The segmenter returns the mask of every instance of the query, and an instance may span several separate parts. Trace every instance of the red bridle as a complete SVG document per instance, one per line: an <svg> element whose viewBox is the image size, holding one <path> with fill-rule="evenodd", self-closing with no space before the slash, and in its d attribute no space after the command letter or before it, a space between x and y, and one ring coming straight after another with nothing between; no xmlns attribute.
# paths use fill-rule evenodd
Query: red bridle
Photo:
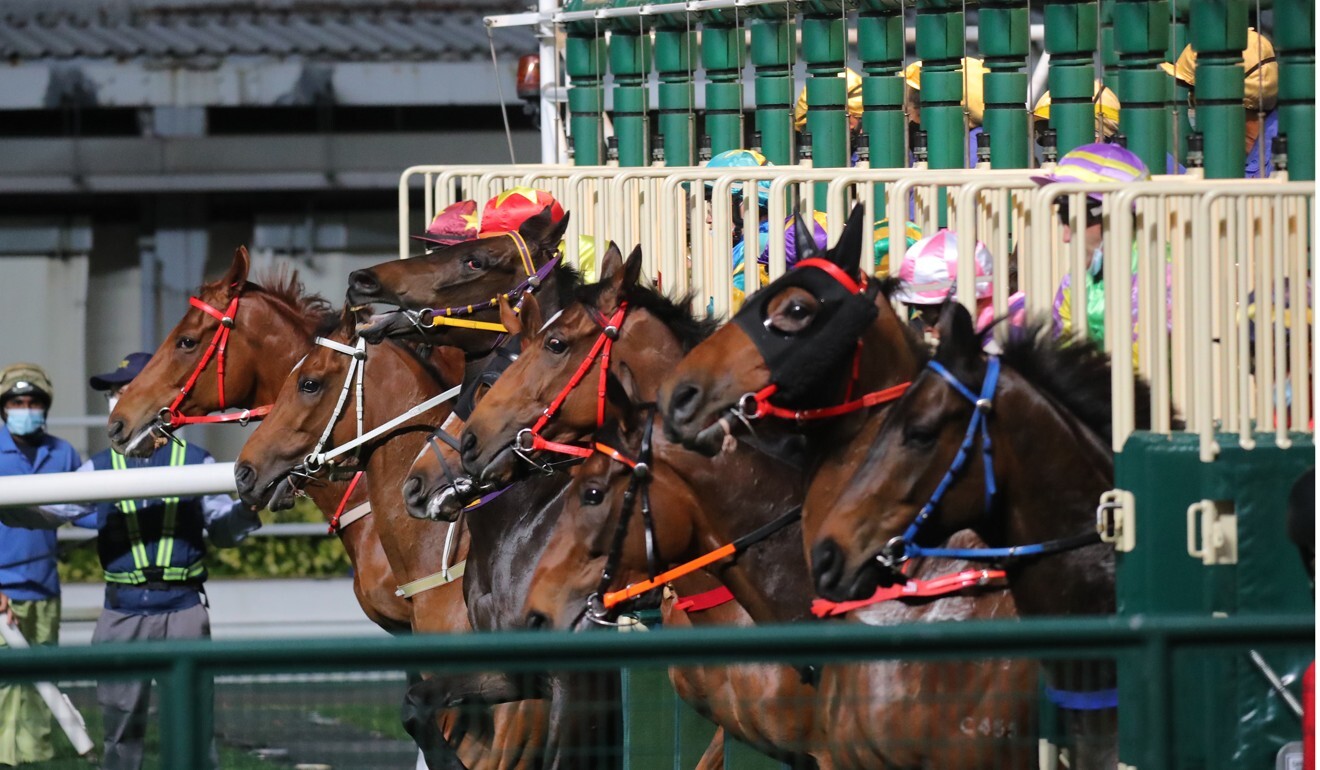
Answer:
<svg viewBox="0 0 1320 770"><path fill-rule="evenodd" d="M788 409L774 405L769 401L778 390L778 384L772 383L753 393L747 393L738 402L738 411L747 419L757 419L770 416L801 422L835 417L897 400L906 392L912 382L902 383L852 399L852 392L860 376L860 363L862 344L859 339L855 353L851 374L844 402L833 406L802 410ZM867 282L864 272L860 283L854 280L835 264L823 258L809 258L798 263L794 269L813 268L819 269L828 274L853 294L860 294L865 291Z"/></svg>
<svg viewBox="0 0 1320 770"><path fill-rule="evenodd" d="M610 357L613 344L617 339L627 311L627 302L623 301L613 315L606 319L597 312L592 313L603 329L586 357L564 387L546 408L531 428L520 431L515 440L515 448L525 452L543 450L583 458L589 457L593 452L592 448L550 441L541 436L541 432L562 406L567 397L585 377L598 358L601 362L597 406L597 428L602 427L605 417L606 391Z"/></svg>
<svg viewBox="0 0 1320 770"><path fill-rule="evenodd" d="M170 405L162 409L159 416L160 421L165 428L178 428L189 424L237 422L243 425L253 419L260 419L270 412L272 405L267 405L230 414L208 415L193 417L182 414L179 409L214 356L217 362L217 385L219 409L227 409L224 388L225 354L230 336L233 329L242 291L236 291L227 308L222 312L196 297L189 298L191 305L219 321L219 325L208 347L190 376Z"/></svg>

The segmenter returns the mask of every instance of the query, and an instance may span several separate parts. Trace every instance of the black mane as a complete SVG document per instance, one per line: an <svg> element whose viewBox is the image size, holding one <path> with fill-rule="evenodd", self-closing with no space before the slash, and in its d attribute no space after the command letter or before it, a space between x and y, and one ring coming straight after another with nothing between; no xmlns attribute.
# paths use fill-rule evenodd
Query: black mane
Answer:
<svg viewBox="0 0 1320 770"><path fill-rule="evenodd" d="M1031 322L1025 329L1015 329L1001 339L1003 350L1000 359L1034 385L1053 397L1097 434L1110 441L1112 437L1112 387L1110 358L1093 340L1074 337L1055 337L1047 320ZM1138 428L1148 427L1150 411L1150 386L1138 376L1135 380L1134 396Z"/></svg>
<svg viewBox="0 0 1320 770"><path fill-rule="evenodd" d="M640 282L626 289L626 298L631 308L641 308L656 316L678 339L682 350L686 353L710 336L719 325L716 319L709 315L698 319L691 311L692 294L688 294L675 300ZM589 306L595 306L605 287L599 283L579 285L574 292L574 300Z"/></svg>

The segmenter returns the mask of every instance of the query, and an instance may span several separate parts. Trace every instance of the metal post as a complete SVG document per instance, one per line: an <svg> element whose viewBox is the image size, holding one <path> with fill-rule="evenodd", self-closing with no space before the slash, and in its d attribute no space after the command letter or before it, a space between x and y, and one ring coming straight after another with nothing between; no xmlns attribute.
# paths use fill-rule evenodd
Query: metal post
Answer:
<svg viewBox="0 0 1320 770"><path fill-rule="evenodd" d="M1075 3L1047 3L1044 8L1045 18L1045 46L1051 57L1048 81L1051 98L1050 124L1057 134L1057 148L1060 156L1078 146L1094 142L1094 111L1092 103L1095 77L1093 59L1096 43L1097 21L1097 7L1094 1Z"/></svg>
<svg viewBox="0 0 1320 770"><path fill-rule="evenodd" d="M1191 11L1191 43L1197 54L1195 91L1196 99L1197 130L1204 134L1205 146L1215 150L1205 154L1205 178L1210 179L1242 178L1245 160L1245 126L1243 62L1242 54L1247 38L1247 4L1242 0L1222 0L1214 3L1193 3Z"/></svg>
<svg viewBox="0 0 1320 770"><path fill-rule="evenodd" d="M764 16L751 22L751 57L755 72L755 124L762 141L762 152L769 161L777 165L788 165L794 162L793 151L793 76L791 65L796 35L796 24L786 19L784 5L760 5L749 9Z"/></svg>
<svg viewBox="0 0 1320 770"><path fill-rule="evenodd" d="M1315 142L1316 120L1315 75L1315 3L1311 0L1277 0L1275 7L1275 43L1279 66L1279 85L1278 102L1280 134L1288 139L1288 175L1291 180L1310 181L1315 179Z"/></svg>
<svg viewBox="0 0 1320 770"><path fill-rule="evenodd" d="M603 34L598 35L593 22L575 22L567 25L568 33L565 45L565 69L569 78L568 97L571 135L575 165L601 165L604 161L602 116L604 107L603 80L606 55L606 45ZM564 7L571 11L582 0L574 0Z"/></svg>
<svg viewBox="0 0 1320 770"><path fill-rule="evenodd" d="M161 736L161 766L172 768L198 768L208 766L209 741L205 741L197 729L199 720L197 712L200 694L197 687L197 663L191 656L181 656L174 661L163 681L159 681L161 705L159 712Z"/></svg>
<svg viewBox="0 0 1320 770"><path fill-rule="evenodd" d="M903 106L905 84L902 71L905 42L904 21L901 4L892 0L863 0L858 22L858 49L861 62L864 106L862 124L869 141L871 168L906 168L905 143L906 122ZM883 184L876 184L873 189L875 212L887 211Z"/></svg>
<svg viewBox="0 0 1320 770"><path fill-rule="evenodd" d="M802 57L806 64L807 130L811 133L813 167L843 168L849 164L849 135L846 109L847 83L844 74L846 58L846 31L842 8L829 0L811 0L802 21ZM815 205L818 210L825 210L827 201L827 185L819 182L815 187Z"/></svg>
<svg viewBox="0 0 1320 770"><path fill-rule="evenodd" d="M746 55L742 27L736 24L732 9L705 12L701 38L701 58L707 77L705 107L705 131L710 140L712 154L740 148L743 144L742 108L743 96L739 79Z"/></svg>
<svg viewBox="0 0 1320 770"><path fill-rule="evenodd" d="M981 2L979 21L980 48L988 70L983 79L983 91L985 99L984 129L990 138L991 164L993 168L1024 168L1028 166L1027 111L1023 108L1027 100L1028 76L1025 71L1029 49L1029 20L1026 3L1018 0L997 0L993 3Z"/></svg>
<svg viewBox="0 0 1320 770"><path fill-rule="evenodd" d="M1115 8L1116 0L1099 0L1099 52L1103 66L1103 74L1100 78L1105 86L1116 93L1119 85L1118 77L1120 65L1120 56L1115 44L1115 29L1117 25L1115 19Z"/></svg>
<svg viewBox="0 0 1320 770"><path fill-rule="evenodd" d="M1165 128L1167 132L1171 131L1170 140L1171 152L1180 164L1186 164L1188 147L1187 136L1192 132L1188 112L1188 102L1189 90L1175 80L1173 94L1176 116ZM1175 62L1183 49L1190 41L1188 30L1188 0L1174 0L1171 7L1171 25L1169 45L1165 52L1165 62Z"/></svg>
<svg viewBox="0 0 1320 770"><path fill-rule="evenodd" d="M1116 35L1115 41L1120 57L1117 93L1121 94L1120 131L1128 137L1127 147L1140 157L1154 174L1165 171L1168 151L1168 130L1170 79L1158 66L1168 46L1170 27L1169 7L1167 0L1117 0L1114 11Z"/></svg>
<svg viewBox="0 0 1320 770"><path fill-rule="evenodd" d="M921 127L927 134L929 169L966 169L967 133L964 125L962 60L964 47L964 16L961 10L938 0L921 0L918 5L916 32L917 55L922 60L921 79Z"/></svg>
<svg viewBox="0 0 1320 770"><path fill-rule="evenodd" d="M659 16L655 32L655 66L658 76L659 130L664 152L664 161L667 166L695 166L695 133L693 123L695 105L692 73L695 69L693 55L696 34L688 28L689 19L681 16Z"/></svg>
<svg viewBox="0 0 1320 770"><path fill-rule="evenodd" d="M638 16L625 16L611 20L612 35L609 44L609 66L614 75L613 104L614 133L618 140L618 158L620 167L639 167L649 165L648 134L649 113L647 77L651 63L651 41ZM636 4L636 0L620 0L613 5L625 7Z"/></svg>

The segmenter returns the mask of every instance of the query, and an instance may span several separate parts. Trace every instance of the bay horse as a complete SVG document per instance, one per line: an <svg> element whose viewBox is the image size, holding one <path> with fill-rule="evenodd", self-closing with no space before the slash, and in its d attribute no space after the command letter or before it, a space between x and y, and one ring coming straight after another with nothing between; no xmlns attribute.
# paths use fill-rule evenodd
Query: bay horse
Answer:
<svg viewBox="0 0 1320 770"><path fill-rule="evenodd" d="M144 369L125 390L109 417L108 434L117 452L150 453L158 440L166 440L162 419L167 416L175 429L224 408L259 410L272 404L288 372L311 348L312 329L335 312L323 298L303 292L296 272L259 283L247 280L251 263L246 248L239 246L226 273L216 281L202 285L188 311L165 338ZM307 494L332 523L353 567L353 585L356 598L367 617L389 633L407 633L411 626L411 604L396 595L397 582L377 536L375 522L370 515L353 520L350 526L340 526L333 513L355 511L366 505L367 487L362 483L346 497L347 482L329 482L309 488ZM223 349L200 363L209 342L225 332L221 320L202 308L222 311L232 306L233 325ZM220 396L220 368L223 364L224 398ZM187 387L194 372L199 376Z"/></svg>
<svg viewBox="0 0 1320 770"><path fill-rule="evenodd" d="M865 451L852 457L843 482L821 497L814 542L809 543L816 587L823 595L840 598L867 595L880 583L891 581L895 567L959 529L974 529L993 550L988 555L1009 562L1009 586L1023 615L1109 615L1115 611L1114 552L1096 533L1096 504L1114 484L1114 463L1110 440L1112 393L1109 358L1090 341L1054 338L1042 323L1008 336L998 357L984 355L969 314L959 305L948 305L940 320L940 341L934 360L917 377ZM1114 687L1113 663L1061 663L1045 666L1054 687L1074 689L1073 700L1095 700L1066 709L1076 745L1073 767L1115 767L1115 705L1095 690ZM1138 381L1138 414L1149 414L1149 391Z"/></svg>
<svg viewBox="0 0 1320 770"><path fill-rule="evenodd" d="M393 342L368 348L357 344L355 315L345 312L336 326L290 374L270 414L245 445L234 467L240 494L252 504L286 500L300 475L312 471L319 462L313 458L327 446L345 446L360 434L394 419L402 404L420 404L461 380L463 364L460 352L451 348L419 350L414 346ZM351 468L366 470L380 538L397 576L410 584L431 577L438 584L411 595L415 633L450 633L470 631L462 575L444 579L447 568L466 564L469 543L461 528L452 531L403 515L399 489L403 472L434 425L443 421L452 406L452 400L412 415L388 432L358 447ZM537 767L546 731L546 703L537 699L497 706L475 726L462 719L463 712L448 708L442 715L464 769ZM431 682L415 685L415 697L432 706L443 706L430 700Z"/></svg>
<svg viewBox="0 0 1320 770"><path fill-rule="evenodd" d="M757 432L790 428L809 437L815 464L803 509L804 542L811 543L818 501L838 484L847 456L865 449L890 410L882 407L893 402L925 363L923 349L896 314L887 297L888 285L866 284L859 270L862 220L860 208L854 211L838 244L823 255L811 243L799 243L804 262L750 298L733 320L688 354L660 389L659 398L667 436L709 455L718 455L742 426L762 425ZM883 679L853 672L841 677L841 666L822 676L822 692L836 695L826 701L835 713L830 724L850 724L853 737L839 742L856 747L850 761L861 766L886 763L883 735L869 731L870 720L845 720L837 713L838 703L866 700L866 692L887 693L891 685ZM998 592L937 601L923 620L956 620L980 617L1015 617L1016 611L1009 595ZM985 676L998 669L997 692L985 692L988 699L1019 692L1023 703L1032 702L1034 668L1025 662L990 662L979 664ZM1027 734L1031 728L1029 712L1017 712L1019 718L988 726L989 734L1005 738ZM864 622L883 622L884 609L853 610L851 618Z"/></svg>

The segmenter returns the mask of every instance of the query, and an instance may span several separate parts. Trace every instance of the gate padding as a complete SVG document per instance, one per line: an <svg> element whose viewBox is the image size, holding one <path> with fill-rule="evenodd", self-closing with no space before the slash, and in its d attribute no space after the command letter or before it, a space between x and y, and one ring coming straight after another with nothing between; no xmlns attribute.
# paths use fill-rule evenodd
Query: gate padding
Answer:
<svg viewBox="0 0 1320 770"><path fill-rule="evenodd" d="M1273 434L1258 434L1256 448L1244 451L1231 434L1217 437L1221 450L1214 462L1201 462L1196 435L1134 432L1116 459L1116 487L1134 493L1135 544L1131 552L1117 554L1118 613L1122 616L1180 613L1239 615L1294 612L1314 617L1312 589L1295 547L1286 536L1286 500L1293 482L1316 461L1312 435L1291 433L1292 447L1279 448ZM1301 738L1300 723L1246 653L1208 653L1183 663L1175 670L1172 731L1181 765L1214 770L1247 767L1272 767L1281 745ZM1139 756L1143 729L1155 715L1145 715L1139 707L1145 686L1140 660L1120 661L1120 746L1125 762ZM1202 501L1214 501L1205 507L1236 516L1237 562L1205 564L1205 558L1191 553L1211 546L1200 513L1189 516L1188 507ZM1300 698L1301 675L1312 656L1308 652L1259 649L1263 658Z"/></svg>

